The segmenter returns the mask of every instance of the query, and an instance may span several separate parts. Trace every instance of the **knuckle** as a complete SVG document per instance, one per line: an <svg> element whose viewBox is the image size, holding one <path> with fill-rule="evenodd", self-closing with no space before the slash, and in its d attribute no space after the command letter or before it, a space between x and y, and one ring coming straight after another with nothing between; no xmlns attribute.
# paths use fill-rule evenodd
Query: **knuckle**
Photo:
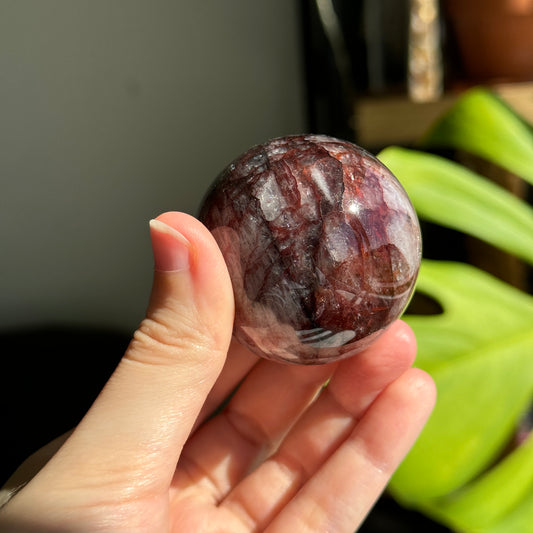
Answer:
<svg viewBox="0 0 533 533"><path fill-rule="evenodd" d="M210 352L216 349L213 337L207 329L202 326L200 322L189 318L181 317L179 321L168 322L162 317L146 317L133 336L132 342L126 354L126 358L153 365L168 365L205 356L206 350Z"/></svg>

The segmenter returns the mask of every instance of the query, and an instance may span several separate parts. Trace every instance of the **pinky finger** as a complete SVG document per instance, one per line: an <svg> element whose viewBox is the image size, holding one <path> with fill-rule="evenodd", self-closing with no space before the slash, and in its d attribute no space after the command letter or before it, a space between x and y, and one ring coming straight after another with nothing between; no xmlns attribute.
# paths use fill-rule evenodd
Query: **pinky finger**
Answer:
<svg viewBox="0 0 533 533"><path fill-rule="evenodd" d="M316 472L271 523L267 529L268 533L291 531L303 532L332 531L336 533L351 533L359 526L385 487L393 473L416 440L432 410L435 400L435 388L432 379L422 370L410 369L388 387L373 403L348 438Z"/></svg>

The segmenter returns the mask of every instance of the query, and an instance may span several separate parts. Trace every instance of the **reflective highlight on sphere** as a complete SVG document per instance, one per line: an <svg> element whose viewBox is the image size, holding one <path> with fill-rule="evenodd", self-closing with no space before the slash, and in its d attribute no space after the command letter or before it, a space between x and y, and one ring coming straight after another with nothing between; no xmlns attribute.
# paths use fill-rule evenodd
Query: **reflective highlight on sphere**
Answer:
<svg viewBox="0 0 533 533"><path fill-rule="evenodd" d="M213 234L225 258L233 284L236 307L234 336L257 354L268 359L303 364L321 364L351 356L367 346L392 322L402 314L412 294L420 265L421 239L417 217L405 191L387 168L371 155L354 144L326 136L301 135L274 139L251 149L231 163L219 176L203 202L200 218Z"/></svg>

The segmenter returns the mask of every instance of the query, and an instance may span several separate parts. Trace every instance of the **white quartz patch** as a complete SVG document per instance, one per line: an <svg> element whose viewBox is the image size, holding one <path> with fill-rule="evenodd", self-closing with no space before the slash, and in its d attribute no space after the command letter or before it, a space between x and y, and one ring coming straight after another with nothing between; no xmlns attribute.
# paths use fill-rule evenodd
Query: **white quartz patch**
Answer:
<svg viewBox="0 0 533 533"><path fill-rule="evenodd" d="M264 217L267 221L275 220L282 212L286 205L285 201L279 187L273 174L270 174L256 194L257 199L259 200L261 209Z"/></svg>
<svg viewBox="0 0 533 533"><path fill-rule="evenodd" d="M322 171L317 166L313 166L310 170L312 179L318 187L326 199L331 203L333 203L333 198L329 187L326 179Z"/></svg>

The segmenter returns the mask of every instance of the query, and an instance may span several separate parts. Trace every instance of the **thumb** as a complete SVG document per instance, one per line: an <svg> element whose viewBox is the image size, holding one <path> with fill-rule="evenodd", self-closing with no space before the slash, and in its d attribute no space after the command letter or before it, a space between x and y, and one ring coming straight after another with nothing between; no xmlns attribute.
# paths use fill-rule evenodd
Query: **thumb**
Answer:
<svg viewBox="0 0 533 533"><path fill-rule="evenodd" d="M135 476L146 487L152 479L159 486L170 482L181 449L208 394L223 366L231 337L233 318L233 293L226 265L214 238L200 222L187 214L172 212L163 214L150 223L150 229L155 265L154 282L146 317L142 322L119 365L87 414L61 449L40 474L41 478L49 471L57 483L59 473L64 471L69 479L74 475L77 479L63 480L63 486L78 485L80 478L85 484L105 485L106 476L113 475L113 483L130 482L127 477Z"/></svg>

